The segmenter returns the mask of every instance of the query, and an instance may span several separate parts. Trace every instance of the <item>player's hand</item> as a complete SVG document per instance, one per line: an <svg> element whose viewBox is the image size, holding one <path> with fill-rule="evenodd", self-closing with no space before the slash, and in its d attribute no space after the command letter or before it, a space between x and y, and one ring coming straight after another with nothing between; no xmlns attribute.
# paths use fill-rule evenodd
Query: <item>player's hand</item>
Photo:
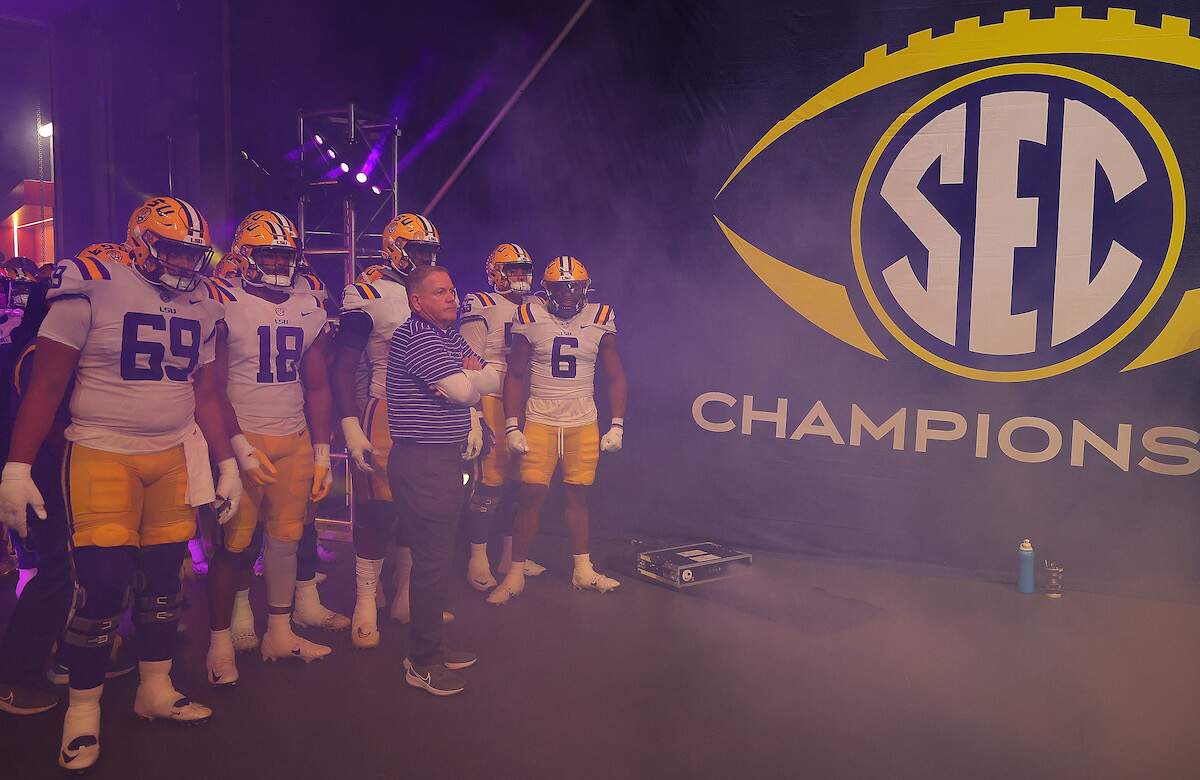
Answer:
<svg viewBox="0 0 1200 780"><path fill-rule="evenodd" d="M524 454L528 452L529 448L527 440L523 433L519 428L518 423L518 418L514 417L508 417L505 424L506 432L506 442L509 449L520 454Z"/></svg>
<svg viewBox="0 0 1200 780"><path fill-rule="evenodd" d="M462 456L464 460L471 460L478 457L483 448L484 438L480 417L480 413L475 408L471 408L471 427L469 432L465 449Z"/></svg>
<svg viewBox="0 0 1200 780"><path fill-rule="evenodd" d="M316 444L314 448L314 473L310 498L311 502L318 502L324 499L330 491L333 480L331 470L330 444Z"/></svg>
<svg viewBox="0 0 1200 780"><path fill-rule="evenodd" d="M15 531L22 538L27 537L27 507L32 507L34 512L39 519L45 520L47 516L43 498L32 478L30 464L9 461L4 467L0 479L0 521L5 526Z"/></svg>
<svg viewBox="0 0 1200 780"><path fill-rule="evenodd" d="M359 421L356 417L346 417L341 419L341 425L347 449L357 468L364 473L373 473L374 469L367 457L378 455L364 432Z"/></svg>
<svg viewBox="0 0 1200 780"><path fill-rule="evenodd" d="M469 370L482 370L485 364L478 358L474 356L468 355L464 357L463 364L463 368Z"/></svg>
<svg viewBox="0 0 1200 780"><path fill-rule="evenodd" d="M278 470L262 451L253 447L244 434L237 434L230 440L239 466L246 475L251 484L259 486L273 484L277 480Z"/></svg>
<svg viewBox="0 0 1200 780"><path fill-rule="evenodd" d="M623 426L613 424L600 440L600 450L607 453L614 453L620 450L622 446Z"/></svg>
<svg viewBox="0 0 1200 780"><path fill-rule="evenodd" d="M243 492L243 487L239 474L237 461L233 458L229 458L218 463L218 478L216 486L216 500L213 507L218 523L223 525L236 515Z"/></svg>

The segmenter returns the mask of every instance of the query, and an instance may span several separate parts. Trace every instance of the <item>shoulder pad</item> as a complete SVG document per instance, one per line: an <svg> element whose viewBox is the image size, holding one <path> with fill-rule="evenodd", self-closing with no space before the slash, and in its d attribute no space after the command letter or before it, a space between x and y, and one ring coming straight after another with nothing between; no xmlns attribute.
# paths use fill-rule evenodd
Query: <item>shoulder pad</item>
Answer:
<svg viewBox="0 0 1200 780"><path fill-rule="evenodd" d="M297 274L296 281L296 286L298 292L309 292L319 300L324 299L328 294L326 287L322 280L314 273Z"/></svg>
<svg viewBox="0 0 1200 780"><path fill-rule="evenodd" d="M341 308L347 310L362 309L382 297L378 289L371 284L363 282L358 282L346 286L343 292Z"/></svg>
<svg viewBox="0 0 1200 780"><path fill-rule="evenodd" d="M100 284L111 280L113 267L89 258L68 258L58 262L53 270L47 295L48 300L69 296L82 296L87 297L96 284Z"/></svg>
<svg viewBox="0 0 1200 780"><path fill-rule="evenodd" d="M616 332L615 317L615 313L612 307L606 304L588 304L583 313L592 324L608 332Z"/></svg>
<svg viewBox="0 0 1200 780"><path fill-rule="evenodd" d="M232 285L227 280L221 279L211 279L207 278L202 281L202 286L207 293L209 299L224 305L228 303L237 301Z"/></svg>
<svg viewBox="0 0 1200 780"><path fill-rule="evenodd" d="M541 307L529 302L519 305L514 315L514 323L524 325L531 324L537 322L537 318L541 313Z"/></svg>

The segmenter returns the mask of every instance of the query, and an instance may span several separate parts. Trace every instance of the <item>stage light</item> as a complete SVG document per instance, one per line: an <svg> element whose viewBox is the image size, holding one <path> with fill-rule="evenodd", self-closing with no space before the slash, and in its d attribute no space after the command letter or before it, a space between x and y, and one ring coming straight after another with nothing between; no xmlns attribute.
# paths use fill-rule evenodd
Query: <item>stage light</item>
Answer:
<svg viewBox="0 0 1200 780"><path fill-rule="evenodd" d="M319 145L323 145L324 141L323 137L319 134L314 134L313 138L315 142Z"/></svg>
<svg viewBox="0 0 1200 780"><path fill-rule="evenodd" d="M372 185L371 190L375 195L381 195L383 190L377 185Z"/></svg>
<svg viewBox="0 0 1200 780"><path fill-rule="evenodd" d="M335 150L332 148L330 148L326 150L329 157L329 158L333 159L337 157Z"/></svg>
<svg viewBox="0 0 1200 780"><path fill-rule="evenodd" d="M242 155L244 159L248 160L251 158L246 150L241 150L241 155Z"/></svg>
<svg viewBox="0 0 1200 780"><path fill-rule="evenodd" d="M356 174L356 180L361 184L365 184L367 181L367 174L361 171Z"/></svg>
<svg viewBox="0 0 1200 780"><path fill-rule="evenodd" d="M342 173L348 173L349 169L349 165L343 161L339 166Z"/></svg>
<svg viewBox="0 0 1200 780"><path fill-rule="evenodd" d="M40 124L37 129L38 135L43 138L50 138L53 134L53 126L51 121L44 124Z"/></svg>

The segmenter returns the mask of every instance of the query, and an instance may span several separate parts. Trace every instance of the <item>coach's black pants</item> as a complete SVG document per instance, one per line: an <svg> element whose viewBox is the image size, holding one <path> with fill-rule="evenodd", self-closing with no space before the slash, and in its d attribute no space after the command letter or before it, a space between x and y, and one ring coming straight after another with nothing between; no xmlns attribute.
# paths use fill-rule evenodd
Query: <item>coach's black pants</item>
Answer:
<svg viewBox="0 0 1200 780"><path fill-rule="evenodd" d="M410 582L411 642L409 656L414 664L423 665L441 662L442 614L446 602L455 535L464 499L462 448L458 445L427 445L408 443L397 438L389 457L389 478L397 514L407 526L406 533L412 552L413 563Z"/></svg>
<svg viewBox="0 0 1200 780"><path fill-rule="evenodd" d="M24 545L36 555L38 573L26 586L12 613L6 632L0 642L0 681L12 684L29 684L41 677L53 645L64 628L72 601L74 585L68 548L68 525L61 484L61 453L48 446L43 448L32 467L32 476L45 501L47 520L39 520L30 510L28 522L29 535L16 543Z"/></svg>

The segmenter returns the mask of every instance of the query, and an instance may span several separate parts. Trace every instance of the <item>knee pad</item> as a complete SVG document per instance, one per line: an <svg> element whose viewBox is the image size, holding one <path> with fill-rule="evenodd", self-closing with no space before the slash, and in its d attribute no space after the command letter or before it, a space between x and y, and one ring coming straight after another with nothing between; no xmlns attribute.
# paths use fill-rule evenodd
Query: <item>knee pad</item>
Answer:
<svg viewBox="0 0 1200 780"><path fill-rule="evenodd" d="M136 600L134 614L135 622L139 624L174 623L178 621L181 589L180 570L186 550L186 541L146 547L141 550L139 571L135 579Z"/></svg>
<svg viewBox="0 0 1200 780"><path fill-rule="evenodd" d="M500 487L486 486L478 486L472 495L468 504L469 512L493 516L500 508L503 498Z"/></svg>
<svg viewBox="0 0 1200 780"><path fill-rule="evenodd" d="M82 648L110 647L115 638L123 614L130 604L131 594L130 586L136 563L136 547L105 548L99 547L83 547L75 551L75 567L79 583L75 608L69 620L63 640L69 645Z"/></svg>

